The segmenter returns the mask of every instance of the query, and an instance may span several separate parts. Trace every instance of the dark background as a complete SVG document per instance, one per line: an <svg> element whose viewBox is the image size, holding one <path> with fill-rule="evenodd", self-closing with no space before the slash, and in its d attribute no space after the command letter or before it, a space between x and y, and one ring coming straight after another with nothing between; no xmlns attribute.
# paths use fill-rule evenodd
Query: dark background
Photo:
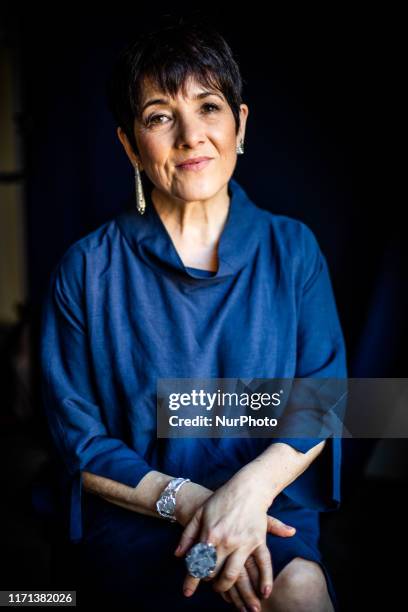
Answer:
<svg viewBox="0 0 408 612"><path fill-rule="evenodd" d="M280 13L272 8L269 15L251 2L251 6L224 9L208 5L200 12L212 20L230 44L244 79L243 100L249 107L244 156L239 156L235 176L255 203L272 211L299 218L312 228L327 258L346 342L349 377L403 377L407 375L407 259L401 198L392 194L393 176L388 174L391 151L386 135L395 128L394 77L398 56L398 19L384 15L313 11ZM46 12L13 6L2 13L2 42L18 48L23 89L23 112L15 117L23 138L29 300L21 309L21 323L3 331L1 348L2 380L1 478L3 493L1 536L8 559L0 581L0 588L75 588L71 553L59 528L47 434L41 411L37 349L42 298L52 269L69 245L121 211L134 189L132 169L116 135L116 127L105 103L104 83L117 52L139 31L154 25L160 13L175 13L155 4L155 9L125 9L116 4L109 12L97 7L88 14L59 6ZM403 574L396 560L406 541L404 508L407 496L407 440L389 440L385 447L368 440L344 440L343 505L339 512L322 515L322 547L344 610L355 610L402 597ZM32 374L26 419L13 418L13 403L21 392L11 361L22 349L26 333L29 341ZM191 10L178 9L177 14L190 14ZM375 457L375 468L366 468Z"/></svg>

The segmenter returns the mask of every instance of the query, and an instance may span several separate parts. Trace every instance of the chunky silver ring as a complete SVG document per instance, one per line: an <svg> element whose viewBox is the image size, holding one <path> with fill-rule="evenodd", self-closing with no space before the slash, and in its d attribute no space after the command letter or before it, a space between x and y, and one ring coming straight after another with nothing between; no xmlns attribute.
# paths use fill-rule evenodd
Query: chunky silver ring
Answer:
<svg viewBox="0 0 408 612"><path fill-rule="evenodd" d="M185 558L187 569L190 575L196 578L204 578L210 576L214 571L217 561L217 553L216 548L213 544L204 542L199 542L190 549Z"/></svg>

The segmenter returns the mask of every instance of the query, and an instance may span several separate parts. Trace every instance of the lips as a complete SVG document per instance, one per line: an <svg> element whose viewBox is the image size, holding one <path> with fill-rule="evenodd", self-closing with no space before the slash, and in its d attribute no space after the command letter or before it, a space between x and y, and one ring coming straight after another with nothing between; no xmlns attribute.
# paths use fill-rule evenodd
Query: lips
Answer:
<svg viewBox="0 0 408 612"><path fill-rule="evenodd" d="M194 160L194 162L190 163L184 163L181 165L177 165L177 170L181 172L200 172L200 171L208 166L212 160L212 158L201 158L201 161Z"/></svg>
<svg viewBox="0 0 408 612"><path fill-rule="evenodd" d="M197 158L192 158L188 159L181 163L176 166L179 167L190 165L197 164L201 162L211 160L209 159L213 159L209 157L195 157Z"/></svg>

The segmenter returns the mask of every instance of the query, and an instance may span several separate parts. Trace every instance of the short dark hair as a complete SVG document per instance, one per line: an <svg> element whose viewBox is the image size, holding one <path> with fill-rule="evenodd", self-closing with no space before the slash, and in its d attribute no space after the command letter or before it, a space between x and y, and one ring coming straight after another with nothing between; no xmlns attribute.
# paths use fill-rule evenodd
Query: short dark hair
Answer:
<svg viewBox="0 0 408 612"><path fill-rule="evenodd" d="M180 91L184 94L187 78L193 75L202 85L212 87L223 93L234 115L237 134L240 126L240 106L242 99L243 78L229 46L223 37L212 25L201 18L187 17L179 17L175 19L166 15L161 26L142 33L123 48L117 57L107 81L106 88L108 107L116 122L124 131L135 153L138 153L133 130L135 118L140 118L141 93L140 86L144 79L148 79L167 95L174 96Z"/></svg>

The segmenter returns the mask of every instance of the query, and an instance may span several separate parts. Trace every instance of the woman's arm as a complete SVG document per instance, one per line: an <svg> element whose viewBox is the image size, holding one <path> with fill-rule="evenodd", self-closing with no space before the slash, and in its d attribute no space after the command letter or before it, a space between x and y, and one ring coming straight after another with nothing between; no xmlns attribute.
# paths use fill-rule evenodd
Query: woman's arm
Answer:
<svg viewBox="0 0 408 612"><path fill-rule="evenodd" d="M327 440L323 440L305 453L298 450L288 444L279 442L272 443L265 451L238 471L233 478L237 479L245 484L248 480L258 481L260 490L264 491L265 495L265 502L268 508L280 492L282 492L287 486L298 478L318 456L322 452Z"/></svg>
<svg viewBox="0 0 408 612"><path fill-rule="evenodd" d="M112 503L135 512L164 519L157 511L155 504L162 491L174 477L157 471L152 470L143 477L136 487L130 487L119 482L84 471L82 472L83 486L89 492L103 498ZM194 482L186 482L177 494L176 518L181 524L185 524L198 507L211 495L212 491Z"/></svg>
<svg viewBox="0 0 408 612"><path fill-rule="evenodd" d="M325 439L304 454L285 443L273 443L255 459L247 464L236 473L233 478L242 481L243 485L249 480L258 481L260 490L264 492L267 508L271 505L273 500L285 487L296 479L311 463L321 452L325 444ZM110 502L127 509L147 515L163 518L157 511L155 503L165 486L175 477L153 470L143 477L136 487L130 487L121 483L86 471L82 472L83 486L89 492L105 499ZM179 522L183 522L182 518L190 516L194 506L199 507L212 493L209 489L193 482L187 482L177 494L177 515Z"/></svg>

